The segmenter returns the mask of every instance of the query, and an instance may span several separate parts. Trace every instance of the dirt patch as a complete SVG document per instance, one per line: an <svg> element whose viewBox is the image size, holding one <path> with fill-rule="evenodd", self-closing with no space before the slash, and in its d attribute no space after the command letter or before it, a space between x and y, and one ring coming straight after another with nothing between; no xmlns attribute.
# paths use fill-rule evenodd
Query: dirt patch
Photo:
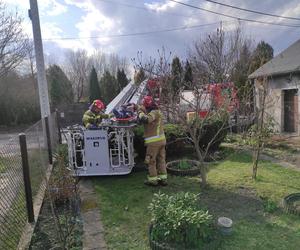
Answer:
<svg viewBox="0 0 300 250"><path fill-rule="evenodd" d="M263 216L263 205L262 201L258 198L252 190L242 187L233 192L219 189L210 188L206 191L202 192L200 196L200 199L204 206L206 206L211 213L217 217L223 216L228 217L234 220L234 221L243 219L252 220L260 220L260 216Z"/></svg>
<svg viewBox="0 0 300 250"><path fill-rule="evenodd" d="M286 145L287 146L294 148L300 149L300 136L290 135L274 135L270 140L274 146Z"/></svg>

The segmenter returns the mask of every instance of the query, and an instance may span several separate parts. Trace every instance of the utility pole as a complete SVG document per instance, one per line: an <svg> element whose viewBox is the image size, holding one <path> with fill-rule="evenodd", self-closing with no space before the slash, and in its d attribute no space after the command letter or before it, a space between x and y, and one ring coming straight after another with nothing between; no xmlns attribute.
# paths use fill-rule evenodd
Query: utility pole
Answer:
<svg viewBox="0 0 300 250"><path fill-rule="evenodd" d="M50 110L48 92L48 87L46 77L44 58L43 51L43 46L42 42L40 25L38 7L37 0L30 0L30 5L29 16L32 22L33 33L35 53L37 70L37 76L39 95L40 104L41 116L42 119L49 116L50 114Z"/></svg>

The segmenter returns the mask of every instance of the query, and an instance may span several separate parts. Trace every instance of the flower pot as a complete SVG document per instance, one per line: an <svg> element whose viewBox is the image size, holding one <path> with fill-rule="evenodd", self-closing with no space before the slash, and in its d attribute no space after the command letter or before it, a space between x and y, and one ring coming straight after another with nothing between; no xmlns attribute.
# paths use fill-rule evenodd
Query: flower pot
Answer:
<svg viewBox="0 0 300 250"><path fill-rule="evenodd" d="M179 176L195 176L199 174L200 174L199 161L193 160L184 160L184 161L191 165L191 168L187 169L179 169L175 167L176 165L180 164L183 160L175 160L167 163L166 166L168 173Z"/></svg>
<svg viewBox="0 0 300 250"><path fill-rule="evenodd" d="M298 215L300 215L300 205L295 205L297 201L298 202L300 203L300 193L294 193L284 197L282 204L283 203L284 210L288 213Z"/></svg>

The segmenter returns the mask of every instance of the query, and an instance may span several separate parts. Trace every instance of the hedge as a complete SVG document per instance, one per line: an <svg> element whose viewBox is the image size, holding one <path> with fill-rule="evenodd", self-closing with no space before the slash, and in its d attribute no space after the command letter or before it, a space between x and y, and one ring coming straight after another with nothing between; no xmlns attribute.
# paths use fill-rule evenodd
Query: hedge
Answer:
<svg viewBox="0 0 300 250"><path fill-rule="evenodd" d="M187 134L184 130L181 125L177 124L165 124L164 129L167 143L166 148L167 154L172 155L180 154L184 149L186 144L189 143L185 138ZM206 148L208 144L223 125L223 121L219 120L207 120L207 123L203 125L200 138L199 144L202 149ZM140 158L144 158L145 156L146 149L144 144L144 140L143 136L144 130L143 126L139 126L134 129L135 136L134 139L134 147L136 152ZM228 131L224 125L224 129L222 129L216 138L214 142L210 147L209 151L214 151L218 150L220 143L224 140L226 136Z"/></svg>

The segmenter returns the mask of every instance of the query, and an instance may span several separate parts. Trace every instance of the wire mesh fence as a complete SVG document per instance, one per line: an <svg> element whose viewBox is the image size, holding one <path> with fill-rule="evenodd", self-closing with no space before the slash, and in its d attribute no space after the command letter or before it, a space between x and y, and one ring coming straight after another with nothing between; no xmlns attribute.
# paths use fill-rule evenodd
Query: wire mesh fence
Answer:
<svg viewBox="0 0 300 250"><path fill-rule="evenodd" d="M19 225L24 225L27 219L26 214L25 195L23 186L23 182L21 158L20 148L19 144L18 137L13 137L4 145L0 149L0 171L1 175L0 180L1 191L0 204L0 249L14 249L19 240L23 227Z"/></svg>
<svg viewBox="0 0 300 250"><path fill-rule="evenodd" d="M0 201L0 249L16 249L25 225L27 221L26 198L25 196L21 152L20 149L19 137L16 133L8 139L5 143L0 145L0 188L1 192ZM49 167L49 160L47 142L45 130L45 122L41 120L24 131L26 137L28 158L33 199L34 200L40 189L43 188L46 173ZM55 112L49 118L49 124L52 148L54 150L58 144L58 133Z"/></svg>

